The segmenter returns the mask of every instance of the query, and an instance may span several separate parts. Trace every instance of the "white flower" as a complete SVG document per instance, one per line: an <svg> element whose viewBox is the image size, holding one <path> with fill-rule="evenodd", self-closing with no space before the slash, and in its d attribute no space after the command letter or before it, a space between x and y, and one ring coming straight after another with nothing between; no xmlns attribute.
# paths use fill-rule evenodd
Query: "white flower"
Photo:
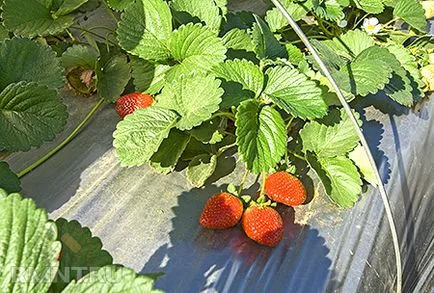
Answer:
<svg viewBox="0 0 434 293"><path fill-rule="evenodd" d="M433 18L434 16L434 1L422 1L421 3L425 11L425 15L427 19Z"/></svg>
<svg viewBox="0 0 434 293"><path fill-rule="evenodd" d="M373 18L365 19L363 23L363 27L368 34L371 35L376 34L381 30L382 26L379 22L379 20L375 17L371 17Z"/></svg>
<svg viewBox="0 0 434 293"><path fill-rule="evenodd" d="M348 24L347 20L342 20L338 25L339 27L344 28L348 25Z"/></svg>
<svg viewBox="0 0 434 293"><path fill-rule="evenodd" d="M422 68L421 71L422 76L425 83L428 91L434 91L434 65L430 64Z"/></svg>

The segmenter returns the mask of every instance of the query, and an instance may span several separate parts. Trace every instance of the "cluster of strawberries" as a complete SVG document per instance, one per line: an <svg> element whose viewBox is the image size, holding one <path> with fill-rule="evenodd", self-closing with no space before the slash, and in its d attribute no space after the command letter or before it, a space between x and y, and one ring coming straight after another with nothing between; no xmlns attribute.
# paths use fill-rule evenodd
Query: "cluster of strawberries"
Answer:
<svg viewBox="0 0 434 293"><path fill-rule="evenodd" d="M277 245L283 239L283 220L279 213L273 208L274 204L263 196L256 201L247 203L237 196L226 192L213 195L207 202L202 212L200 219L200 223L203 227L213 229L225 229L235 226L241 220L243 229L248 237L260 244L272 247ZM294 176L284 171L279 171L268 176L265 182L264 191L268 198L277 203L281 203L290 206L296 206L302 204L306 199L306 191L300 180ZM117 101L115 108L120 117L123 118L138 109L148 107L154 104L155 101L151 95L137 92L122 96ZM249 206L244 211L244 204Z"/></svg>
<svg viewBox="0 0 434 293"><path fill-rule="evenodd" d="M264 198L260 198L255 202L251 202L245 211L242 199L227 192L223 192L212 196L207 202L200 217L200 223L203 227L213 229L225 229L235 226L241 220L242 227L248 237L260 244L272 247L276 246L283 239L283 221L281 216L272 206L271 201L265 202ZM266 179L264 189L268 198L276 202L291 206L296 206L302 204L306 199L306 191L300 180L294 176L284 171L279 171L270 175Z"/></svg>

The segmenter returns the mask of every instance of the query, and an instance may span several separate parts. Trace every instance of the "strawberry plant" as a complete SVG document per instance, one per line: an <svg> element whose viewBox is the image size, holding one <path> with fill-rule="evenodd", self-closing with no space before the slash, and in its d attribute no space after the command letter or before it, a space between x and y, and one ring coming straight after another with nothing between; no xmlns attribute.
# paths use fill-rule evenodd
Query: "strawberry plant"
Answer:
<svg viewBox="0 0 434 293"><path fill-rule="evenodd" d="M100 292L105 289L114 292L162 292L153 289L154 277L138 275L131 269L113 264L113 260L109 253L102 249L101 241L92 235L89 229L81 226L77 221L68 221L64 219L59 219L55 222L48 219L48 215L45 210L37 208L34 201L30 199L23 199L20 194L16 193L9 194L0 188L0 213L4 216L4 220L0 222L0 236L2 243L0 250L0 292Z"/></svg>
<svg viewBox="0 0 434 293"><path fill-rule="evenodd" d="M79 96L99 95L100 99L85 118L67 138L45 156L15 175L6 162L0 162L0 187L10 193L21 191L19 179L46 161L75 137L102 105L113 102L121 118L113 134L113 145L123 167L149 165L159 173L165 174L175 171L176 166L187 165L185 175L193 187L202 187L220 167L218 158L230 149L237 151L238 158L245 165L246 173L236 193L240 195L248 173L262 174L259 205L248 206L248 211L273 214L272 207L261 205L265 194L275 201L292 205L303 204L306 199L305 191L293 169L297 161L305 161L318 175L330 200L340 207L352 207L360 197L364 181L374 185L378 183L349 117L340 105L336 91L309 51L304 47L282 13L271 5L263 15L243 11L231 12L226 0L58 0L54 1L26 0L2 0L1 4L0 48L0 153L28 151L54 139L64 128L68 119L68 110L61 97L60 90L72 90ZM434 47L426 30L428 18L432 17L432 1L404 0L395 1L381 0L283 0L282 4L299 24L331 73L348 102L353 106L368 96L378 94L404 107L412 107L434 88ZM13 216L25 220L25 214L41 217L46 226L33 226L42 234L38 246L48 262L58 266L55 254L60 251L54 229L44 213L16 195L2 195L1 202L29 206ZM103 9L115 24L109 27L89 27L82 24L83 14L96 9ZM273 241L256 241L273 246L281 237L279 226ZM10 287L8 276L1 275L0 283ZM67 286L67 292L82 290L78 281L77 286ZM246 227L255 226L248 219L242 222ZM242 212L238 212L234 224L240 219ZM45 292L47 288L38 288L38 292ZM2 231L11 231L9 225ZM117 269L107 268L115 274ZM245 219L251 212L244 212ZM354 112L360 124L359 114Z"/></svg>

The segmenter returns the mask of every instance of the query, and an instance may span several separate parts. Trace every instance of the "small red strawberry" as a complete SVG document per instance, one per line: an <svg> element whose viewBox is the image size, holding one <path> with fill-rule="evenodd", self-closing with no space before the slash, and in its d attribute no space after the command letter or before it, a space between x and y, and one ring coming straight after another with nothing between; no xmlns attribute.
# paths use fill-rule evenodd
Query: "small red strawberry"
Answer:
<svg viewBox="0 0 434 293"><path fill-rule="evenodd" d="M152 95L137 92L133 93L122 96L117 100L115 108L118 115L122 118L134 112L135 110L151 106L154 102Z"/></svg>
<svg viewBox="0 0 434 293"><path fill-rule="evenodd" d="M243 204L241 200L235 196L227 192L223 192L215 195L210 198L207 202L202 212L200 219L200 223L203 227L207 228L216 229L224 229L232 227L236 225L240 220L243 213Z"/></svg>
<svg viewBox="0 0 434 293"><path fill-rule="evenodd" d="M272 247L276 246L283 238L283 221L280 215L276 210L269 206L264 206L252 205L245 211L242 220L242 226L244 230L248 237L260 244Z"/></svg>
<svg viewBox="0 0 434 293"><path fill-rule="evenodd" d="M306 192L305 188L300 180L294 176L284 171L280 171L275 173L268 176L265 182L265 192L268 197L274 201L290 206L297 206L303 203L306 199Z"/></svg>

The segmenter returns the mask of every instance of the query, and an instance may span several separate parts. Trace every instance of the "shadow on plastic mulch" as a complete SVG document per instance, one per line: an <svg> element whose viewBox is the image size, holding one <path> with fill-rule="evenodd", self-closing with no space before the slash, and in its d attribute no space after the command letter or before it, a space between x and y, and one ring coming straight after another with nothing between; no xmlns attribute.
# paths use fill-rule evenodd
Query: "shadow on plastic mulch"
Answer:
<svg viewBox="0 0 434 293"><path fill-rule="evenodd" d="M215 231L201 228L198 221L202 207L210 196L227 187L211 185L203 189L195 189L182 193L178 198L178 206L173 208L175 216L172 220L172 232L170 232L170 245L163 245L154 254L143 268L142 273L162 271L166 274L157 281L157 287L170 292L199 292L203 291L222 292L315 292L320 288L326 288L329 277L331 261L327 256L329 250L324 244L325 240L319 235L318 231L305 226L294 224L294 209L287 207L278 207L285 224L284 240L275 248L270 248L259 245L248 239L239 225L231 229ZM255 192L259 186L255 183L250 189Z"/></svg>

